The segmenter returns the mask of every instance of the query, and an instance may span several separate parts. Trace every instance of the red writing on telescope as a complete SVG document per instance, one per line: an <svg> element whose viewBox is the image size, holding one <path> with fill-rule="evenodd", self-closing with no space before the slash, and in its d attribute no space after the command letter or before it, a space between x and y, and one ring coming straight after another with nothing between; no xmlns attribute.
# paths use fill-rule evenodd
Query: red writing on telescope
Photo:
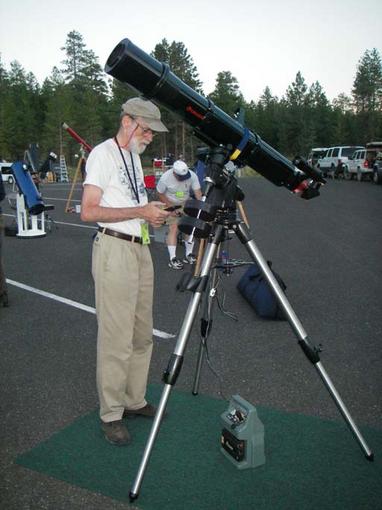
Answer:
<svg viewBox="0 0 382 510"><path fill-rule="evenodd" d="M203 120L205 119L205 115L202 114L193 109L189 104L186 108L186 112L190 113L201 120Z"/></svg>

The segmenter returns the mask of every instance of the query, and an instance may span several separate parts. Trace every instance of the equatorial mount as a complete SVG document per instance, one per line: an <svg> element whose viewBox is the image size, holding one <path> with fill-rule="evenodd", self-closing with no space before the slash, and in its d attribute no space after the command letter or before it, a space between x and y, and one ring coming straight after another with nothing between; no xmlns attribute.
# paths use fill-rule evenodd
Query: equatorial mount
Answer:
<svg viewBox="0 0 382 510"><path fill-rule="evenodd" d="M210 150L206 158L206 174L203 186L203 195L202 200L190 199L186 201L184 208L185 215L180 221L178 225L179 230L183 233L198 238L204 239L209 237L212 231L213 223L219 224L228 227L237 222L237 211L236 202L241 202L244 198L244 193L238 185L235 175L235 167L232 163L229 167L229 156L232 151L231 147L226 147L220 146Z"/></svg>

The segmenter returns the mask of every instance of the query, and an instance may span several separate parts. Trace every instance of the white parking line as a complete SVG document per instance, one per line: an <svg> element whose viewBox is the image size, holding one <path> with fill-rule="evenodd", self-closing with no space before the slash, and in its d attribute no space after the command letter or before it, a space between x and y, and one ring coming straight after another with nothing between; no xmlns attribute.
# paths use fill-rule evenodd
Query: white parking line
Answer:
<svg viewBox="0 0 382 510"><path fill-rule="evenodd" d="M93 225L84 225L75 223L63 222L58 221L54 220L54 224L57 224L71 226L85 228L90 229L97 230L97 226Z"/></svg>
<svg viewBox="0 0 382 510"><path fill-rule="evenodd" d="M93 225L86 225L75 223L63 222L55 220L54 219L54 224L60 225L64 225L77 227L90 229L97 230L97 226ZM3 213L3 216L15 218L15 215Z"/></svg>
<svg viewBox="0 0 382 510"><path fill-rule="evenodd" d="M7 278L6 281L9 284L14 286L37 294L50 299L54 300L90 313L95 314L96 312L95 308L89 306L45 291L41 290L35 288L13 280ZM175 335L160 331L160 330L153 329L153 335L157 337L167 339L176 337Z"/></svg>
<svg viewBox="0 0 382 510"><path fill-rule="evenodd" d="M61 225L63 225L77 227L89 229L93 229L96 232L98 230L98 226L96 225L86 225L75 223L63 222L55 220L54 219L54 224ZM15 216L16 215L3 213L3 216L15 218ZM156 236L154 234L150 234L150 237L153 238Z"/></svg>
<svg viewBox="0 0 382 510"><path fill-rule="evenodd" d="M61 189L70 188L72 187L72 183L65 183L61 184L57 183L58 184L50 184L46 185L44 184L39 187L44 191L45 191L48 189ZM76 185L75 183L74 189L82 189L83 187L81 183L77 183Z"/></svg>
<svg viewBox="0 0 382 510"><path fill-rule="evenodd" d="M67 198L61 198L49 197L43 196L43 201L50 200L63 201L67 202ZM81 202L81 199L71 199L70 202Z"/></svg>

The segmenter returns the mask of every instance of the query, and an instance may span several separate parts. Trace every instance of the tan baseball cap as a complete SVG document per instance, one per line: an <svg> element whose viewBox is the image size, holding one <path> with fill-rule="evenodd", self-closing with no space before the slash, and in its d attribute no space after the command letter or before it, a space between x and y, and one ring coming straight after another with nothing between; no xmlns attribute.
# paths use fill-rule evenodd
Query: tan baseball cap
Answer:
<svg viewBox="0 0 382 510"><path fill-rule="evenodd" d="M148 127L154 131L161 132L168 132L168 130L165 126L161 121L161 114L159 108L155 104L150 101L137 97L127 100L122 106L122 113L126 114L133 117L140 117L147 123Z"/></svg>

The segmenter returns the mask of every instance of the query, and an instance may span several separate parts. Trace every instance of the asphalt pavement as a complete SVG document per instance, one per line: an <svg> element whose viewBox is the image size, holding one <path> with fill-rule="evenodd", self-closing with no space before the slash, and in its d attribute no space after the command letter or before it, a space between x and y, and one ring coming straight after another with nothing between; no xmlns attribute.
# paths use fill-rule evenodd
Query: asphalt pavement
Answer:
<svg viewBox="0 0 382 510"><path fill-rule="evenodd" d="M71 185L53 183L42 186L43 200L56 208L49 213L53 220L45 237L36 239L4 238L4 266L9 285L10 308L0 308L0 404L1 408L0 449L0 500L4 509L123 509L127 505L15 465L16 457L83 415L97 408L95 380L96 324L92 278L90 271L92 238L96 227L81 222L78 213L64 213ZM306 202L260 177L239 179L246 196L244 206L256 244L266 259L270 260L287 285L286 294L312 345L322 344L321 361L357 424L382 428L381 322L382 256L382 187L369 182L329 181L318 198ZM288 322L261 320L237 292L236 285L246 268L238 267L229 276L222 274L218 290L219 302L225 313L215 303L212 328L208 342L209 357L214 372L204 363L198 391L219 398L239 394L254 404L341 421L342 418L313 366L304 355ZM164 243L152 242L152 252L155 268L154 326L157 333L150 373L150 382L159 383L173 349L192 294L176 292L176 285L182 273L167 267L167 251ZM183 368L175 387L191 392L200 342L198 316L187 345ZM229 243L230 258L251 261L248 252L235 237ZM15 211L4 201L5 224L13 225ZM80 204L81 186L76 185L71 206ZM351 434L356 456L361 453Z"/></svg>

